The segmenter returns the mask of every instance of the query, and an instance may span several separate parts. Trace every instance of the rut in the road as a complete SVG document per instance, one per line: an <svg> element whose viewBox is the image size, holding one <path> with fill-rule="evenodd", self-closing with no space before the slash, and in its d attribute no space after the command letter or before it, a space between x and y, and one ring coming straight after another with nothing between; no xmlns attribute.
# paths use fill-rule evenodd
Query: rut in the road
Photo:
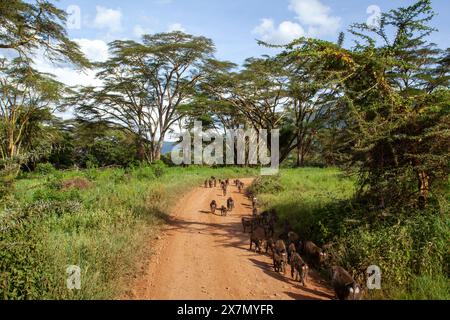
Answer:
<svg viewBox="0 0 450 320"><path fill-rule="evenodd" d="M251 202L233 186L229 187L228 195L224 197L219 185L217 188L198 187L182 198L173 209L170 221L164 229L162 238L152 243L154 254L145 268L144 276L139 276L132 291L124 298L133 299L195 299L249 300L260 299L329 299L333 297L332 290L313 271L306 288L288 277L273 270L272 261L268 256L249 251L249 236L242 231L241 217L251 215L252 209ZM215 216L209 213L209 206L212 200L216 200L219 207L226 205L226 201L230 196L234 198L235 208L227 217L221 217L218 211ZM242 179L247 186L251 183L252 179Z"/></svg>

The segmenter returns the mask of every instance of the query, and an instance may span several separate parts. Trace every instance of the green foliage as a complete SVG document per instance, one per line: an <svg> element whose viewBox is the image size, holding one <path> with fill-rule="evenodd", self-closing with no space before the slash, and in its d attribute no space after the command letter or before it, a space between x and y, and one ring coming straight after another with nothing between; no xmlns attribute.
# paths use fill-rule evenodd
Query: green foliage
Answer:
<svg viewBox="0 0 450 320"><path fill-rule="evenodd" d="M412 212L408 209L387 211L368 210L353 199L355 192L355 180L344 176L340 171L331 169L291 169L282 171L279 180L283 191L264 190L265 182L274 179L269 177L256 180L252 190L258 190L257 195L265 209L275 208L280 216L280 227L286 219L303 239L313 240L320 245L331 245L329 265L341 265L355 275L361 283L365 283L364 277L366 268L371 265L378 265L382 271L382 293L373 294L373 298L390 298L401 299L410 297L420 299L427 297L443 299L449 296L444 289L450 286L441 281L449 273L450 257L448 250L448 242L450 238L450 220L449 212L439 213L432 209ZM418 283L426 283L425 287L415 293Z"/></svg>
<svg viewBox="0 0 450 320"><path fill-rule="evenodd" d="M56 169L55 169L51 163L40 163L36 165L35 172L42 175L46 175L54 173Z"/></svg>
<svg viewBox="0 0 450 320"><path fill-rule="evenodd" d="M279 175L275 176L271 176L261 177L256 178L253 184L249 187L248 192L251 194L258 194L265 193L276 194L282 191L283 190L283 186L281 184Z"/></svg>
<svg viewBox="0 0 450 320"><path fill-rule="evenodd" d="M27 56L31 56L39 47L52 61L61 62L70 62L77 66L83 67L91 65L81 52L78 44L68 38L65 28L67 13L63 10L58 8L48 1L36 1L35 3L19 0L13 0L0 3L0 23L4 28L0 36L0 49L5 49L16 50L20 55Z"/></svg>

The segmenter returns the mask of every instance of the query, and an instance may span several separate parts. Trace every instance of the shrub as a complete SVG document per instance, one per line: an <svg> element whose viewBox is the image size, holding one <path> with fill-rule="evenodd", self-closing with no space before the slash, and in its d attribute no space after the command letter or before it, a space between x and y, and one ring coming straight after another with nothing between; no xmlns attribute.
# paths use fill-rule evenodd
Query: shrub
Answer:
<svg viewBox="0 0 450 320"><path fill-rule="evenodd" d="M40 163L36 166L35 171L35 172L42 175L46 175L54 173L56 170L51 163Z"/></svg>

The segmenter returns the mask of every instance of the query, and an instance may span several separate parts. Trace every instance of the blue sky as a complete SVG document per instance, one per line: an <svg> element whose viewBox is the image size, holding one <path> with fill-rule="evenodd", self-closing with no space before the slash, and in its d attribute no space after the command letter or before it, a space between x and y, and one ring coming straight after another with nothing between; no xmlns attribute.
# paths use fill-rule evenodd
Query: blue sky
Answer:
<svg viewBox="0 0 450 320"><path fill-rule="evenodd" d="M140 34L180 30L197 35L202 35L212 39L217 47L216 58L232 61L239 64L249 57L269 53L270 49L263 48L257 45L255 39L261 39L271 42L282 43L302 35L310 36L335 41L340 31L345 31L351 23L367 21L371 14L367 12L368 8L375 5L383 11L413 3L414 0L201 0L108 0L63 0L56 3L62 9L79 8L80 20L76 14L69 32L70 37L79 42L83 50L91 59L100 61L107 58L107 42L117 39L131 39L138 40ZM440 30L429 39L442 47L450 47L450 30L449 17L450 0L433 0L433 6L438 15L431 24ZM57 68L38 61L42 70L53 73L69 84L85 83L96 84L92 73L81 75L75 74L66 68ZM347 38L347 46L351 44L351 39Z"/></svg>

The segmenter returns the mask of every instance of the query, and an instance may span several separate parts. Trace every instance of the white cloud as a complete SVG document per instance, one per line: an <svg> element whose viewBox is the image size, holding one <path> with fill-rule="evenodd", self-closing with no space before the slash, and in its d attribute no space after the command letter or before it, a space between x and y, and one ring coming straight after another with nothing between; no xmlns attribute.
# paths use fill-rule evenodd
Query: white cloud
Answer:
<svg viewBox="0 0 450 320"><path fill-rule="evenodd" d="M273 19L262 19L260 25L254 28L253 33L258 35L262 37L261 40L274 44L286 44L290 42L295 39L305 35L304 29L297 23L289 21L284 21L276 28Z"/></svg>
<svg viewBox="0 0 450 320"><path fill-rule="evenodd" d="M259 35L263 41L275 44L286 44L297 38L304 36L313 37L332 35L337 34L341 24L341 17L331 16L331 9L320 2L320 0L290 0L289 9L297 14L295 18L298 22L288 21L283 21L277 27L272 19L262 19L260 24L253 29L253 33Z"/></svg>
<svg viewBox="0 0 450 320"><path fill-rule="evenodd" d="M172 23L174 24L169 25L168 30L168 32L172 32L177 31L186 32L185 28L179 23Z"/></svg>
<svg viewBox="0 0 450 320"><path fill-rule="evenodd" d="M297 19L303 24L309 27L308 32L309 36L332 35L336 34L341 24L341 17L331 16L331 8L323 4L318 0L291 0L290 2L289 9L297 14Z"/></svg>
<svg viewBox="0 0 450 320"><path fill-rule="evenodd" d="M92 61L99 62L103 62L107 60L109 56L108 47L107 43L105 41L101 40L78 39L73 40L78 43L82 51L86 56L86 57Z"/></svg>
<svg viewBox="0 0 450 320"><path fill-rule="evenodd" d="M44 57L43 53L38 53L34 59L34 63L37 69L42 72L53 74L57 80L62 82L69 86L76 86L80 85L89 86L97 86L101 85L101 81L95 77L97 70L89 70L79 71L65 65L56 65ZM107 60L109 56L107 43L101 40L78 39L74 39L80 46L81 51L92 61L98 62L102 62Z"/></svg>
<svg viewBox="0 0 450 320"><path fill-rule="evenodd" d="M94 27L101 29L108 29L109 32L113 33L122 31L123 27L122 26L122 13L120 9L112 9L100 6L96 6L96 16L94 20Z"/></svg>
<svg viewBox="0 0 450 320"><path fill-rule="evenodd" d="M151 34L154 32L151 29L142 27L143 26L137 25L133 28L133 35L138 38L141 38L143 35L147 34Z"/></svg>

